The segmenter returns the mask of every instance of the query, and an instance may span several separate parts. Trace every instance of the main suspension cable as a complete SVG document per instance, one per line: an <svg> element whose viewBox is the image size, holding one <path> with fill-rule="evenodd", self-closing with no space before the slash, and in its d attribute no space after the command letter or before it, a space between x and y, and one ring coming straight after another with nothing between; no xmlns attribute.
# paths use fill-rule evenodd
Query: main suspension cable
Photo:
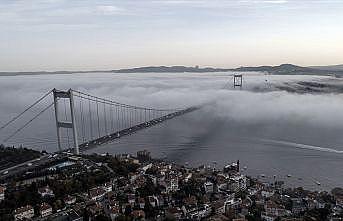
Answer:
<svg viewBox="0 0 343 221"><path fill-rule="evenodd" d="M2 126L0 127L0 131L5 128L10 124L15 121L24 114L37 104L40 102L52 92L52 90L51 90L45 94L45 95L40 98L35 102L29 106L22 112L13 118Z"/></svg>
<svg viewBox="0 0 343 221"><path fill-rule="evenodd" d="M52 103L49 105L37 114L27 122L21 127L15 131L9 136L3 140L3 143L7 142L10 139L23 129L29 124L37 118L52 106L55 103Z"/></svg>

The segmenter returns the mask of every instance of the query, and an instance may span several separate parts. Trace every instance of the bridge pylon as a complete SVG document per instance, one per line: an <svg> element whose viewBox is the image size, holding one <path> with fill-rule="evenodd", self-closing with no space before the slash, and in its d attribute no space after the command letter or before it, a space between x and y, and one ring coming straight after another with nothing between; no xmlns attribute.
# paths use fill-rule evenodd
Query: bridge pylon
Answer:
<svg viewBox="0 0 343 221"><path fill-rule="evenodd" d="M233 84L234 88L239 87L240 87L241 90L243 82L242 78L243 78L241 74L234 74L233 80Z"/></svg>
<svg viewBox="0 0 343 221"><path fill-rule="evenodd" d="M62 91L55 89L53 89L54 103L55 115L56 125L57 135L58 145L59 151L62 151L61 140L61 133L60 129L62 128L71 129L73 130L73 136L74 144L75 154L79 155L79 150L78 139L76 123L75 112L74 101L73 94L73 90L69 89L68 91ZM61 121L59 118L59 100L61 99L69 99L70 113L70 115L71 121Z"/></svg>

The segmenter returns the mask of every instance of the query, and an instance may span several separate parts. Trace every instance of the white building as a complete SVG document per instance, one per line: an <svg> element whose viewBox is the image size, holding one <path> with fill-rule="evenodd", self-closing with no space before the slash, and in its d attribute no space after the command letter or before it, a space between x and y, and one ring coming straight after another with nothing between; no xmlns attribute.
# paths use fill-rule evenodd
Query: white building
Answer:
<svg viewBox="0 0 343 221"><path fill-rule="evenodd" d="M40 197L54 197L54 193L53 192L49 187L50 186L44 186L46 187L42 187L38 189L38 193L42 196Z"/></svg>
<svg viewBox="0 0 343 221"><path fill-rule="evenodd" d="M167 181L167 192L174 192L178 190L179 189L178 186L178 179L176 176L175 178L171 178L169 181L168 183Z"/></svg>
<svg viewBox="0 0 343 221"><path fill-rule="evenodd" d="M52 208L49 204L45 203L42 203L40 207L40 211L41 217L46 217L52 214Z"/></svg>
<svg viewBox="0 0 343 221"><path fill-rule="evenodd" d="M108 182L103 185L103 189L107 192L111 192L113 190L112 183Z"/></svg>
<svg viewBox="0 0 343 221"><path fill-rule="evenodd" d="M73 196L68 195L68 196L64 198L64 201L66 205L71 205L75 203L76 202L76 198L77 197Z"/></svg>
<svg viewBox="0 0 343 221"><path fill-rule="evenodd" d="M227 188L231 191L236 192L244 190L247 188L246 181L246 177L243 175L239 175L237 176L231 177L229 180Z"/></svg>
<svg viewBox="0 0 343 221"><path fill-rule="evenodd" d="M263 190L262 189L261 194L263 198L268 198L274 195L275 191L273 190Z"/></svg>
<svg viewBox="0 0 343 221"><path fill-rule="evenodd" d="M204 188L206 193L213 193L214 189L214 184L213 183L208 181L209 182L204 183Z"/></svg>
<svg viewBox="0 0 343 221"><path fill-rule="evenodd" d="M5 192L6 188L2 186L0 186L0 202L4 200L5 198Z"/></svg>
<svg viewBox="0 0 343 221"><path fill-rule="evenodd" d="M19 220L30 219L34 217L34 210L32 206L30 205L29 205L15 209L14 214L14 218L15 220Z"/></svg>
<svg viewBox="0 0 343 221"><path fill-rule="evenodd" d="M150 204L152 207L156 207L156 203L155 198L154 196L148 196L148 200Z"/></svg>

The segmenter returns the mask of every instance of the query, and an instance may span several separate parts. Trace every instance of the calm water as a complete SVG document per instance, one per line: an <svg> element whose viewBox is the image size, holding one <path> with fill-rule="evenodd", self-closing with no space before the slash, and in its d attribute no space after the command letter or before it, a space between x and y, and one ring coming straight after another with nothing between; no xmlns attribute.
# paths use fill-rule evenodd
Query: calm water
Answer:
<svg viewBox="0 0 343 221"><path fill-rule="evenodd" d="M330 83L343 86L341 80L328 77L308 76L269 76L258 73L244 75L244 90L233 90L231 87L232 73L174 74L109 74L99 73L92 74L56 75L0 77L0 122L5 122L42 94L52 88L72 88L125 103L156 107L182 107L210 101L214 103L198 111L182 116L100 147L91 151L101 153L135 153L139 150L148 149L154 157L165 158L172 161L198 166L204 164L222 168L225 164L239 159L242 165L248 168L246 173L256 176L263 174L270 178L276 175L278 179L282 179L292 186L305 186L312 189L330 189L336 186L343 186L343 94L331 93L329 86L323 93L312 94L308 93L300 94L277 90L280 85L298 89L297 81ZM13 140L8 144L15 144L39 137L40 141L31 147L52 151L56 150L55 133L52 110L38 122L20 133L20 137ZM1 132L0 137L3 137L11 132ZM317 180L321 186L316 185Z"/></svg>

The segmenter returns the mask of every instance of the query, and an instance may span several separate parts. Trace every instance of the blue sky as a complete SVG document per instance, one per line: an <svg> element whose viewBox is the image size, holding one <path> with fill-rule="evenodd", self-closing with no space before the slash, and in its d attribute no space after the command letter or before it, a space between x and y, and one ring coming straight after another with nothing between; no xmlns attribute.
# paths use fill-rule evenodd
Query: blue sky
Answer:
<svg viewBox="0 0 343 221"><path fill-rule="evenodd" d="M70 0L0 0L0 71L70 70L82 70L111 69L152 65L177 65L231 67L254 65L274 65L282 63L293 63L301 65L318 65L343 63L343 1L339 0L126 0L122 1Z"/></svg>

